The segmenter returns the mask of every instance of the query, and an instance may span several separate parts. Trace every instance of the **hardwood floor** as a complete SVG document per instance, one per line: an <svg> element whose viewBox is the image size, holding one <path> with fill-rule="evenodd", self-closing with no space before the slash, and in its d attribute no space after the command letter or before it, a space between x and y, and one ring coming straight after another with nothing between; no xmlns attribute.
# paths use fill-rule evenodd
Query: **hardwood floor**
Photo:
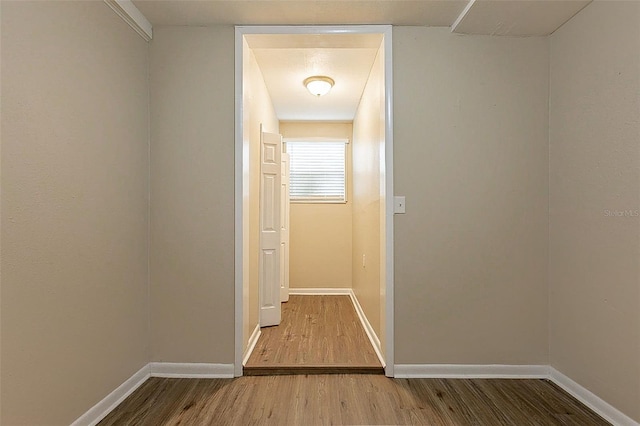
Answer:
<svg viewBox="0 0 640 426"><path fill-rule="evenodd" d="M245 368L245 377L234 379L194 379L150 378L98 424L103 425L246 425L251 424L284 425L367 424L452 426L469 425L513 425L522 426L561 425L600 426L608 423L554 384L545 380L485 379L474 380L454 379L390 379L381 374L365 374L371 371L382 373L383 369L362 327L348 296L291 296L290 301L283 305L283 320L281 326L265 328ZM340 374L343 370L362 374Z"/></svg>
<svg viewBox="0 0 640 426"><path fill-rule="evenodd" d="M384 370L365 332L352 304L350 297L346 295L291 295L288 302L282 304L282 323L278 326L262 328L260 337L244 368L244 375L303 374L383 374Z"/></svg>
<svg viewBox="0 0 640 426"><path fill-rule="evenodd" d="M484 379L474 380L452 379L392 379L379 375L289 375L289 376L243 377L235 379L176 379L150 378L102 421L99 425L247 425L251 424L288 425L361 424L468 425L565 425L596 426L609 424L552 383L538 379Z"/></svg>

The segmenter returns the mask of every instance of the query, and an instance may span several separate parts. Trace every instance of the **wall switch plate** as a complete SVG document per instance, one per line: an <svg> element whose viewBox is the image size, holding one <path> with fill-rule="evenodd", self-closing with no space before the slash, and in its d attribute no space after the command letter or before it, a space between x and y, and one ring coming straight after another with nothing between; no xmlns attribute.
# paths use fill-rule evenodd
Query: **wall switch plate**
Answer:
<svg viewBox="0 0 640 426"><path fill-rule="evenodd" d="M405 202L405 196L394 196L394 213L397 214L404 214L406 213Z"/></svg>

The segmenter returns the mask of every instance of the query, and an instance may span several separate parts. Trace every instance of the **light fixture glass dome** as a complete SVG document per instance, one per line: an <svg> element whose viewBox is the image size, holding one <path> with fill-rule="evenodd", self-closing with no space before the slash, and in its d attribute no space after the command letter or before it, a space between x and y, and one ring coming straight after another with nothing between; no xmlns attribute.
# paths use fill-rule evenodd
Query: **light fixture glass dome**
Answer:
<svg viewBox="0 0 640 426"><path fill-rule="evenodd" d="M330 91L334 84L334 80L328 77L324 76L313 76L304 80L304 84L311 94L318 97L326 94Z"/></svg>

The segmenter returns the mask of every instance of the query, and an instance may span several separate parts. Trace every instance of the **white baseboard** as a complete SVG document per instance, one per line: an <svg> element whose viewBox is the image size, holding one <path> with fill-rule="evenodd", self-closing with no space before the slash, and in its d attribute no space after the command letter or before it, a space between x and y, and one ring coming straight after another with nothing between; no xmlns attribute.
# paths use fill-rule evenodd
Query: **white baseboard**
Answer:
<svg viewBox="0 0 640 426"><path fill-rule="evenodd" d="M552 367L544 365L469 365L447 364L397 364L394 368L396 378L512 378L516 379L533 378L549 379L602 417L616 426L640 426L640 424L579 384ZM234 378L234 364L182 363L169 363L155 362L147 364L71 424L71 426L94 426L98 423L150 377L193 378Z"/></svg>
<svg viewBox="0 0 640 426"><path fill-rule="evenodd" d="M177 363L153 362L149 364L149 372L151 377L177 378L234 378L234 364L191 363Z"/></svg>
<svg viewBox="0 0 640 426"><path fill-rule="evenodd" d="M93 426L100 422L105 417L123 401L127 397L133 392L149 378L149 365L146 365L142 368L86 412L71 424L71 426Z"/></svg>
<svg viewBox="0 0 640 426"><path fill-rule="evenodd" d="M108 395L71 424L71 426L94 426L98 423L150 377L183 378L234 378L234 364L181 363L175 363L153 362L146 365Z"/></svg>
<svg viewBox="0 0 640 426"><path fill-rule="evenodd" d="M349 288L289 288L289 295L349 295L352 290Z"/></svg>
<svg viewBox="0 0 640 426"><path fill-rule="evenodd" d="M614 425L621 426L639 426L639 423L626 415L579 384L552 367L550 367L550 374L549 379L605 419Z"/></svg>
<svg viewBox="0 0 640 426"><path fill-rule="evenodd" d="M259 324L257 324L249 339L247 347L245 351L242 364L245 366L261 334L261 330Z"/></svg>
<svg viewBox="0 0 640 426"><path fill-rule="evenodd" d="M543 378L545 379L549 377L549 367L545 365L475 365L453 364L396 364L394 367L394 377L399 378L509 378Z"/></svg>
<svg viewBox="0 0 640 426"><path fill-rule="evenodd" d="M617 426L640 426L640 424L579 384L552 367L545 365L470 365L448 364L395 364L394 369L394 378L441 378L464 379L476 378L480 379L495 378L523 379L530 378L548 379L566 391L606 420Z"/></svg>
<svg viewBox="0 0 640 426"><path fill-rule="evenodd" d="M349 288L349 295L352 301L355 310L371 343L373 347L375 352L384 368L386 365L381 349L381 343L379 339L364 312L353 290Z"/></svg>

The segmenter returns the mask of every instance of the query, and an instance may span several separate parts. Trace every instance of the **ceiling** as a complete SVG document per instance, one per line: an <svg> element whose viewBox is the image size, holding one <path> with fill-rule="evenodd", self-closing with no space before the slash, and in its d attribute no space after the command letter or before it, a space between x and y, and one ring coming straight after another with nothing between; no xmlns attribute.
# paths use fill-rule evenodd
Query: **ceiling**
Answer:
<svg viewBox="0 0 640 426"><path fill-rule="evenodd" d="M185 0L133 0L136 6L154 26L167 25L190 25L197 26L218 24L261 25L387 24L452 27L453 32L469 34L524 36L549 35L588 4L591 0L380 0Z"/></svg>
<svg viewBox="0 0 640 426"><path fill-rule="evenodd" d="M591 1L487 1L481 0L473 3L469 12L463 15L453 30L458 33L469 34L503 35L510 36L544 36L552 33L587 5Z"/></svg>
<svg viewBox="0 0 640 426"><path fill-rule="evenodd" d="M367 0L265 0L252 1L238 0L225 1L221 0L197 1L185 0L165 1L159 0L134 0L135 4L153 25L198 25L221 24L253 24L268 25L283 24L288 25L297 24L301 25L310 24L318 25L329 24L387 24L449 26L468 2L459 0L439 1L416 1L394 0L375 1Z"/></svg>
<svg viewBox="0 0 640 426"><path fill-rule="evenodd" d="M217 25L311 25L384 24L450 27L453 33L504 36L544 36L552 33L592 1L589 0L324 0L132 0L153 26L180 25L196 26ZM331 121L352 121L382 39L381 35L349 34L264 35L246 35L263 76L279 119L286 121L318 120ZM302 82L311 75L327 75L335 80L335 85L329 94L318 98L308 93Z"/></svg>
<svg viewBox="0 0 640 426"><path fill-rule="evenodd" d="M302 35L246 35L246 41L253 52L267 87L278 118L285 121L307 121L311 120L332 121L349 121L353 119L370 72L382 40L382 34L342 34ZM325 75L334 79L335 84L327 96L315 97L308 92L303 83L306 78L315 75Z"/></svg>

